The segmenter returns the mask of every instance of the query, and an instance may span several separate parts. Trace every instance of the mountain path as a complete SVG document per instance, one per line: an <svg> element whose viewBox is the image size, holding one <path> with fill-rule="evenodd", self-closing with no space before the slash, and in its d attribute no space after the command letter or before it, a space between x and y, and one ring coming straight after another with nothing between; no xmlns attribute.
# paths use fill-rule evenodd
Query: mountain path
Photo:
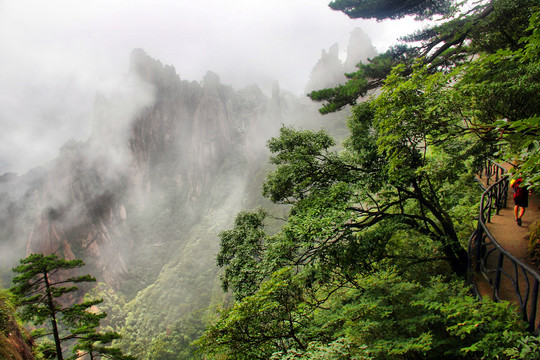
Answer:
<svg viewBox="0 0 540 360"><path fill-rule="evenodd" d="M540 197L536 194L529 195L529 203L522 218L522 225L518 226L515 220L513 194L512 188L509 188L507 198L506 207L500 210L498 215L496 214L492 215L491 221L486 224L492 235L501 246L515 257L539 273L539 266L534 264L527 250L529 242L529 236L528 231L531 224L540 219ZM510 282L507 277L502 276L501 281L499 295L501 299L517 303L514 287L515 285ZM476 284L480 292L483 297L493 297L493 287L483 276L479 275L475 277ZM529 282L532 284L533 280L520 273L518 285L523 292ZM508 260L503 266L504 271L510 274L515 273L515 269ZM496 259L494 258L489 261L490 266L495 266ZM512 166L508 164L503 164L507 169ZM480 179L485 185L485 177ZM538 327L540 321L537 319L536 323ZM537 311L540 315L540 306ZM491 283L494 278L490 278ZM530 302L528 308L532 305Z"/></svg>
<svg viewBox="0 0 540 360"><path fill-rule="evenodd" d="M527 250L529 240L528 229L530 225L540 218L540 199L536 194L529 195L529 205L526 209L522 219L522 225L518 226L515 220L514 211L514 206L512 190L511 187L508 192L507 205L505 208L501 209L498 215L493 215L490 223L487 224L488 229L497 241L503 247L517 258L533 268L537 269L536 265L534 265L530 256Z"/></svg>

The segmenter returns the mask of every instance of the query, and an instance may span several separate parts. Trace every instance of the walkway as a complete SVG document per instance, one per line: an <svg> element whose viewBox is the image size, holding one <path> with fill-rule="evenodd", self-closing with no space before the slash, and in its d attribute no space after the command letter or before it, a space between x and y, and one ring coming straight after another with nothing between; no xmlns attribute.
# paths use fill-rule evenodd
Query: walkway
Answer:
<svg viewBox="0 0 540 360"><path fill-rule="evenodd" d="M485 268L484 276L476 272L474 278L480 293L484 297L496 298L513 302L517 305L526 308L530 318L537 318L534 324L534 328L538 328L540 320L536 313L540 314L540 309L538 297L534 276L528 275L526 271L506 256L501 254L488 238L484 238L485 244L482 251ZM499 211L498 215L492 215L490 222L486 224L489 231L493 237L506 251L532 269L537 272L538 267L532 261L527 251L528 243L528 227L540 218L540 197L536 195L529 196L529 205L522 219L522 227L518 226L514 219L512 188L508 190L507 206ZM500 279L500 286L498 292L494 291L496 287L498 275ZM502 272L496 272L499 263L502 263ZM528 321L527 316L523 317Z"/></svg>
<svg viewBox="0 0 540 360"><path fill-rule="evenodd" d="M494 215L488 225L488 229L494 237L503 247L517 258L533 268L535 268L527 251L528 241L528 228L532 223L540 218L540 198L535 195L529 196L529 206L526 210L522 220L522 227L518 226L514 218L514 206L512 192L510 188L508 195L506 208L501 209L498 215Z"/></svg>

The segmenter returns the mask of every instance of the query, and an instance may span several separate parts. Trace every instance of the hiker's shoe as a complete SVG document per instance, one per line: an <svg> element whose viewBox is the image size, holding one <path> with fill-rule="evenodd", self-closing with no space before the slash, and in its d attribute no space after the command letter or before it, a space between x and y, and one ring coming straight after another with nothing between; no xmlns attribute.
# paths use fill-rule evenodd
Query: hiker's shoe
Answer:
<svg viewBox="0 0 540 360"><path fill-rule="evenodd" d="M522 221L521 218L519 218L515 221L517 221L517 225L520 226L522 225Z"/></svg>

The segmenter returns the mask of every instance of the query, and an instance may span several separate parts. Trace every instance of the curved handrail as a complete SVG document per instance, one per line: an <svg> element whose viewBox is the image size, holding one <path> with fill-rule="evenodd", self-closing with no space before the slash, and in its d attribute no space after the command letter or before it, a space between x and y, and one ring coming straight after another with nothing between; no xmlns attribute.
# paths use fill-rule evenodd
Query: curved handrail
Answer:
<svg viewBox="0 0 540 360"><path fill-rule="evenodd" d="M540 325L536 325L536 319L539 296L540 275L533 269L512 255L498 243L485 224L491 222L492 210L495 209L497 214L506 206L508 187L508 179L505 168L490 160L486 163L485 175L489 176L486 182L489 186L489 178L494 177L495 182L485 190L481 197L479 218L477 228L471 237L469 247L470 267L474 264L474 269L481 274L490 284L493 288L492 298L496 301L501 301L500 292L503 279L506 286L510 286L514 293L516 299L504 299L508 300L515 300L523 317L524 321L528 322L530 331L540 331ZM476 288L477 296L481 296ZM509 262L507 266L503 265Z"/></svg>

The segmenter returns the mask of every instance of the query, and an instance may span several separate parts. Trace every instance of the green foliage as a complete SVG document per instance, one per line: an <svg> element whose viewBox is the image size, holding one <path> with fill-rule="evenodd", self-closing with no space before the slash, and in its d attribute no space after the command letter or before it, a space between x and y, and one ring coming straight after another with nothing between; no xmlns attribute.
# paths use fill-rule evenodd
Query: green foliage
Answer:
<svg viewBox="0 0 540 360"><path fill-rule="evenodd" d="M349 121L350 136L344 141L344 151L336 151L334 140L324 132L302 131L283 126L278 137L268 142L274 167L263 186L263 192L273 203L290 205L289 215L281 230L270 237L264 230L265 213L241 212L234 227L222 234L222 254L217 263L224 268L223 286L232 291L237 302L219 312L219 317L198 342L202 352L215 357L275 359L490 359L537 358L539 338L530 337L512 305L504 302L476 301L458 279L467 271L466 241L474 227L479 191L473 179L480 161L495 154L518 159L527 182L534 189L538 178L539 55L538 11L531 0L496 0L475 3L471 10L453 13L456 1L401 1L389 12L385 12L386 1L333 1L332 6L357 17L398 18L411 13L421 18L444 13L448 18L404 40L421 42L419 47L396 47L359 68L344 85L310 94L313 100L326 101L320 112L334 111L353 104ZM358 98L381 86L379 95L357 105Z"/></svg>
<svg viewBox="0 0 540 360"><path fill-rule="evenodd" d="M99 305L99 310L107 314L107 317L102 319L100 323L100 328L104 330L110 331L114 329L119 329L124 323L126 315L123 310L127 303L125 298L122 293L116 291L111 287L105 283L99 281L92 289L85 294L84 298L85 302L96 298L104 300Z"/></svg>
<svg viewBox="0 0 540 360"><path fill-rule="evenodd" d="M223 356L241 359L394 359L412 358L433 359L501 359L520 358L521 354L537 354L539 340L528 335L514 308L505 302L478 301L467 294L467 290L457 281L435 276L425 283L409 280L393 271L383 271L357 278L356 287L338 287L315 304L307 296L298 276L284 268L262 284L260 290L252 296L248 296L229 309L223 309L217 323L211 326L197 343L211 356Z"/></svg>
<svg viewBox="0 0 540 360"><path fill-rule="evenodd" d="M92 359L130 360L135 360L134 356L124 355L120 349L116 347L108 346L112 341L120 338L121 336L115 332L101 332L89 331L80 337L77 343L73 348L73 355L67 359L72 360L76 360L84 356L88 356Z"/></svg>
<svg viewBox="0 0 540 360"><path fill-rule="evenodd" d="M66 345L77 339L77 343L73 349L74 355L70 358L75 359L84 354L89 354L92 359L106 357L110 359L126 360L134 358L128 356L124 356L120 350L105 345L120 336L115 332L98 333L97 328L106 314L93 311L91 308L101 303L103 300L89 300L69 305L73 300L69 298L80 290L76 284L96 281L91 275L73 276L69 277L65 274L73 274L77 268L83 267L84 263L80 259L72 260L59 259L57 255L33 254L21 260L19 266L12 270L20 275L14 277L11 290L15 297L17 306L23 309L20 313L21 319L39 327L31 333L36 338L52 335L54 339L55 355L58 360L62 360ZM44 351L50 352L50 344L44 344ZM50 327L43 326L49 320Z"/></svg>
<svg viewBox="0 0 540 360"><path fill-rule="evenodd" d="M334 10L338 10L343 12L351 18L363 18L365 19L374 18L378 20L389 19L395 19L413 15L418 19L422 19L431 18L435 15L447 15L452 9L452 5L456 2L451 0L401 0L397 1L393 0L335 0L328 5Z"/></svg>
<svg viewBox="0 0 540 360"><path fill-rule="evenodd" d="M439 21L415 34L403 38L405 41L418 44L413 47L397 46L370 60L369 64L361 65L356 73L346 75L349 79L348 83L335 88L312 92L309 96L316 101L324 101L321 114L339 110L348 104L355 104L360 96L364 96L369 90L379 88L393 66L400 64L405 66L403 73L410 76L415 58L427 66L430 72L438 72L468 62L472 56L481 52L494 53L501 49L517 50L522 47L520 40L526 30L526 25L532 13L531 9L536 5L534 0L494 0L475 3L472 9L455 14L452 10L444 21ZM373 0L345 0L331 3L346 13L356 7L369 17L377 17L376 13L383 10L380 14L384 17L398 17L407 9L422 17L423 10L434 10L439 9L456 10L457 1L400 1L399 4L406 7L394 6L395 1Z"/></svg>
<svg viewBox="0 0 540 360"><path fill-rule="evenodd" d="M203 356L197 353L197 347L191 343L199 338L202 334L204 330L204 325L199 316L192 314L184 320L180 321L166 332L161 334L153 340L149 354L149 358L153 359L168 360L192 360L203 359Z"/></svg>
<svg viewBox="0 0 540 360"><path fill-rule="evenodd" d="M513 52L500 52L482 60L493 67L500 66L510 67L513 71L507 78L507 82L513 85L511 90L517 92L516 96L508 95L503 99L511 98L510 104L521 111L517 115L495 123L505 136L500 143L507 149L504 154L507 159L514 160L519 164L519 172L530 189L537 192L540 188L540 144L539 140L540 134L540 120L539 91L538 78L540 74L540 12L537 7L529 20L528 35L521 38L520 43L525 46Z"/></svg>
<svg viewBox="0 0 540 360"><path fill-rule="evenodd" d="M305 348L305 341L299 329L306 326L309 321L309 314L299 306L302 294L302 290L291 268L283 268L275 273L266 281L262 283L260 289L253 295L246 297L231 308L222 310L220 320L215 324L210 326L206 332L196 344L202 347L204 351L212 355L223 355L238 359L267 359L277 349L285 350L291 347Z"/></svg>
<svg viewBox="0 0 540 360"><path fill-rule="evenodd" d="M173 334L174 328L180 323L189 323L189 317L195 312L204 326L210 321L212 304L222 303L224 298L220 293L220 287L218 279L218 271L215 265L216 239L224 221L222 217L228 218L234 214L224 213L211 213L189 232L183 236L189 239L180 246L174 253L174 260L164 266L158 278L154 283L138 293L136 297L127 302L122 306L116 307L114 294L109 297L112 303L108 303L106 309L114 314L118 322L109 324L121 334L122 338L115 342L125 353L136 354L139 359L155 359L151 356L150 351L158 351L159 343L154 343L157 339L161 339L168 344L174 345L178 339L171 339L167 337L167 332Z"/></svg>
<svg viewBox="0 0 540 360"><path fill-rule="evenodd" d="M236 216L234 228L220 233L219 236L221 240L220 247L221 250L217 256L217 265L225 268L224 274L221 276L223 291L232 290L237 298L241 298L252 294L258 286L264 275L259 265L263 259L265 248L264 242L265 236L263 221L267 215L260 209L256 212L241 212Z"/></svg>
<svg viewBox="0 0 540 360"><path fill-rule="evenodd" d="M385 102L397 105L386 119L386 123L401 125L392 129L399 133L386 132L394 138L379 139L393 151L393 159L400 159L406 153L406 149L391 147L406 135L406 141L421 143L425 134L412 133L410 128L421 129L418 124L455 137L467 132L473 133L487 144L483 147L495 154L495 143L504 146L499 154L502 158L519 163L521 173L530 188L537 189L540 183L540 145L538 141L539 88L538 77L540 77L538 15L535 1L529 0L493 0L477 4L467 13L459 13L430 28L409 36L404 40L422 42L418 48L396 47L373 59L369 64L361 65L356 73L347 75L349 82L334 88L314 92L309 95L313 100L326 102L321 109L322 114L338 110L349 104L354 104L370 90L379 87L384 81L387 92ZM345 12L357 10L366 15L386 8L385 1L335 1L334 5L342 4L339 9ZM433 6L427 0L413 3L410 10L421 16L420 6ZM379 114L389 108L379 103L375 105ZM400 13L400 6L391 8L395 15ZM383 17L393 17L389 12ZM406 0L404 5L412 5Z"/></svg>
<svg viewBox="0 0 540 360"><path fill-rule="evenodd" d="M72 309L64 306L60 303L59 298L79 290L74 284L96 280L88 275L66 278L60 278L57 273L61 270L71 270L83 266L82 260L69 260L59 259L55 254L46 256L39 254L33 254L21 260L20 265L13 269L14 273L20 273L12 279L14 286L10 289L16 298L17 306L22 307L21 316L22 320L31 322L38 326L43 325L45 321L50 321L50 333L43 327L33 331L32 336L37 337L48 335L53 335L56 349L56 355L59 360L63 359L62 343L71 339L70 326L76 334L80 333L87 324L85 320L85 310L95 304L94 302L79 306ZM58 322L65 312L66 330L67 334L63 334ZM89 322L96 321L89 315Z"/></svg>
<svg viewBox="0 0 540 360"><path fill-rule="evenodd" d="M218 260L227 275L226 281L250 282L250 293L239 286L232 288L237 300L233 307L221 311L219 320L209 328L198 344L207 354L230 356L236 358L293 358L297 356L313 357L346 358L353 355L372 356L380 351L380 358L432 351L429 333L388 333L380 343L368 341L387 329L399 329L405 318L419 312L417 323L424 321L425 309L421 306L410 308L412 296L422 291L419 283L409 283L396 275L394 288L383 270L399 267L412 279L428 281L433 273L448 271L442 264L447 261L444 239L439 234L455 220L470 224L462 228L469 230L474 214L465 200L476 199L475 186L463 161L471 157L471 145L467 141L449 146L447 138L439 143L420 144L430 149L415 162L392 165L379 147L380 134L389 133L373 127L377 115L369 105L356 107L350 122L352 135L346 142L346 151L337 154L328 149L333 143L325 134L283 128L280 137L272 140L273 162L278 166L264 189L274 200L293 204L287 222L279 233L268 237L264 232L262 212L241 212L237 218L234 228L222 234L222 251ZM383 289L393 309L399 303L403 314L392 324L383 315L375 320L366 317L368 312L385 309ZM359 325L350 329L351 334L365 334L361 339L343 336L342 330L347 322L345 318L354 318ZM430 129L417 124L411 130L422 131L440 139L439 129ZM369 281L379 280L371 298L363 298ZM274 186L284 177L288 186ZM360 313L344 313L352 306ZM389 339L401 339L401 343L389 344ZM400 176L396 169L409 170ZM417 80L416 86L425 86L422 80ZM422 329L415 324L409 329Z"/></svg>
<svg viewBox="0 0 540 360"><path fill-rule="evenodd" d="M263 194L268 197L274 202L287 203L292 203L306 196L308 192L324 186L330 181L334 181L336 170L333 164L334 156L327 150L335 144L333 139L322 130L315 133L308 130L299 131L284 126L280 130L280 137L269 139L268 146L273 154L269 162L278 166L276 170L268 175L263 186Z"/></svg>
<svg viewBox="0 0 540 360"><path fill-rule="evenodd" d="M20 326L16 312L16 308L14 304L14 297L9 291L0 287L0 359L23 360L33 359L34 350L27 332Z"/></svg>
<svg viewBox="0 0 540 360"><path fill-rule="evenodd" d="M7 329L10 318L15 310L11 293L4 289L0 288L0 333L4 333Z"/></svg>

